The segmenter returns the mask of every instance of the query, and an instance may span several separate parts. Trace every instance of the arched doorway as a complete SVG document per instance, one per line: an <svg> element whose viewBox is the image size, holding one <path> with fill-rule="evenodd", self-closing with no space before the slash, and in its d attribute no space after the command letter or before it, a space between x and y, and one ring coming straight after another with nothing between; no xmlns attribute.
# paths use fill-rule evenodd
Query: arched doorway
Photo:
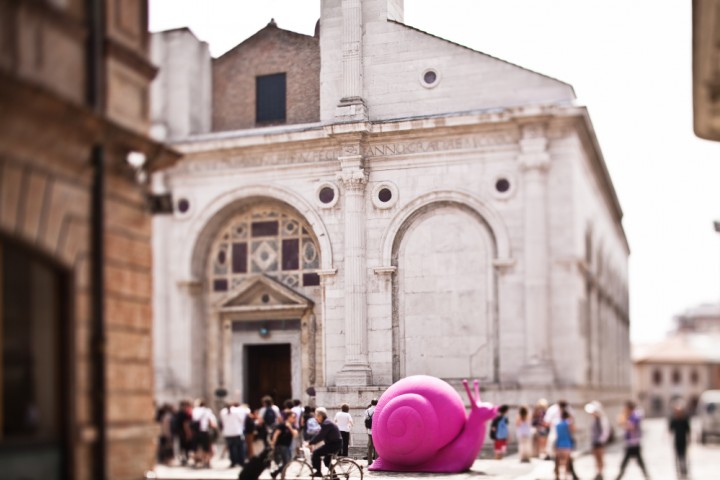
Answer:
<svg viewBox="0 0 720 480"><path fill-rule="evenodd" d="M210 246L206 270L209 325L208 352L212 370L217 372L219 387L227 391L232 399L244 401L257 407L262 396L271 395L277 403L299 396L314 370L314 304L320 299L320 280L317 272L321 265L318 243L307 222L298 212L278 202L256 201L239 206L218 230ZM219 331L219 343L215 344L214 329ZM214 343L218 354L213 355Z"/></svg>

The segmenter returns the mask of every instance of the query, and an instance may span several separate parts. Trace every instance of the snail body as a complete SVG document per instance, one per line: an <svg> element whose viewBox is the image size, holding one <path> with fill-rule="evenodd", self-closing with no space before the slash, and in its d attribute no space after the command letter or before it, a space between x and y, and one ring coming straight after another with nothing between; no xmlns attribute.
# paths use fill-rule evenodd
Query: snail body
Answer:
<svg viewBox="0 0 720 480"><path fill-rule="evenodd" d="M373 415L372 435L378 457L368 469L377 471L435 472L448 473L462 472L470 468L480 451L485 437L486 422L494 417L497 408L489 403L480 402L478 383L474 381L475 395L471 393L466 380L462 381L469 397L471 410L468 416L460 395L446 382L432 376L418 375L402 379L391 386L380 398Z"/></svg>

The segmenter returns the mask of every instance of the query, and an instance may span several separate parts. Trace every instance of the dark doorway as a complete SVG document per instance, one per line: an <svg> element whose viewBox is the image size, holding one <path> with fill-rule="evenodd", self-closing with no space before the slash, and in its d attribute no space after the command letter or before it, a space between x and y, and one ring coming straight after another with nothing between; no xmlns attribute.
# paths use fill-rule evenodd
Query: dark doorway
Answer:
<svg viewBox="0 0 720 480"><path fill-rule="evenodd" d="M261 407L261 398L266 395L270 395L278 406L286 400L292 398L291 359L291 344L273 344L271 345L249 345L245 347L245 359L247 384L245 389L246 395L245 401L254 409Z"/></svg>

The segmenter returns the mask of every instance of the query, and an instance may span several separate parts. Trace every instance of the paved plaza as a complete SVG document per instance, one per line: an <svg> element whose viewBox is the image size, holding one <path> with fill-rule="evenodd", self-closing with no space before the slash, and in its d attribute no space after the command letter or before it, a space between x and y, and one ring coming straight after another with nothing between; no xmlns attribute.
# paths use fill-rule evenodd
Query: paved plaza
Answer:
<svg viewBox="0 0 720 480"><path fill-rule="evenodd" d="M511 455L500 461L485 459L477 460L470 471L459 474L429 474L374 472L365 471L365 478L376 480L383 479L418 479L449 478L456 480L472 479L479 480L554 480L553 462L534 459L531 464L523 464L518 461L517 455ZM652 480L676 480L674 459L669 436L665 430L666 424L664 419L653 419L644 421L643 455ZM211 469L200 469L158 466L152 474L148 476L163 480L192 480L199 479L216 480L237 479L240 468L230 469L228 459L215 459ZM693 443L689 451L690 480L720 480L720 443L705 445ZM615 442L606 453L605 480L613 480L617 474L623 452L622 442ZM581 480L592 480L595 475L594 459L590 455L578 453L575 460L576 470ZM631 461L623 478L627 480L642 480L643 476L635 463ZM259 478L271 479L267 469Z"/></svg>

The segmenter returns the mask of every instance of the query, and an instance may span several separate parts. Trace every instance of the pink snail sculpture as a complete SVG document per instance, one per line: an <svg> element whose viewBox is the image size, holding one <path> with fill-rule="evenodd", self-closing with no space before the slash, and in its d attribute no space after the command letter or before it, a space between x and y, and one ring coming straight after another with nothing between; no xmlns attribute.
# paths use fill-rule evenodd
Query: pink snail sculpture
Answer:
<svg viewBox="0 0 720 480"><path fill-rule="evenodd" d="M486 422L495 416L497 407L480 401L478 382L474 382L475 396L471 394L467 380L462 380L469 398L471 410L468 417L461 396L446 382L432 376L418 375L404 378L392 385L380 398L372 417L372 430L373 440L378 456L368 469L374 471L458 473L469 469L480 452L485 438Z"/></svg>

